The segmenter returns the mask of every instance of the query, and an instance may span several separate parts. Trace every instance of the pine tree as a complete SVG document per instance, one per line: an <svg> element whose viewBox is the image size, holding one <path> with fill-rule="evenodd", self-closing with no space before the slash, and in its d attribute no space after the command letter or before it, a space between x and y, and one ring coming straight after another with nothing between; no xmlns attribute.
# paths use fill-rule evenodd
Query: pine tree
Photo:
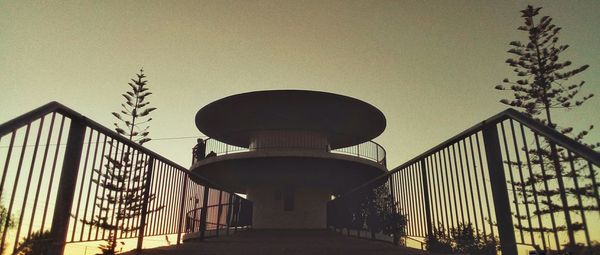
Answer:
<svg viewBox="0 0 600 255"><path fill-rule="evenodd" d="M116 131L120 134L125 136L141 145L150 141L147 123L153 119L146 117L157 108L148 106L150 102L145 99L152 94L146 86L147 81L142 68L139 74L136 74L137 79L131 79L132 83L128 83L132 90L121 95L127 100L124 104L120 104L123 108L120 113L113 112L112 114L126 126L123 127L117 123L114 123Z"/></svg>
<svg viewBox="0 0 600 255"><path fill-rule="evenodd" d="M103 254L115 254L120 243L116 239L125 234L139 230L140 226L130 226L127 222L141 216L144 203L144 196L146 177L144 173L149 163L139 157L135 158L130 147L126 151L114 157L105 156L107 163L103 166L104 171L98 169L94 170L98 177L94 182L106 191L106 196L97 198L101 201L95 205L100 211L91 221L83 220L83 222L100 228L109 232L107 243L99 246ZM147 123L152 120L146 116L157 108L146 107L150 104L145 98L152 94L146 86L147 81L142 69L136 79L132 79L132 83L127 84L132 88L122 96L127 100L122 106L121 114L113 112L113 114L122 124L114 123L116 132L141 145L150 141ZM148 214L161 210L163 206L147 211ZM155 195L151 194L148 199L148 203L154 199Z"/></svg>
<svg viewBox="0 0 600 255"><path fill-rule="evenodd" d="M584 144L583 139L594 126L575 134L573 127L559 126L553 119L553 113L558 110L571 110L582 105L594 96L593 94L579 95L585 82L572 83L570 79L587 69L589 65L584 65L577 67L571 67L572 62L559 59L560 54L569 48L569 45L559 43L559 34L562 28L553 24L549 16L538 17L541 7L528 6L521 11L524 24L517 29L527 33L527 42L515 41L510 42L511 48L508 52L515 56L505 61L513 70L517 77L516 79L504 79L502 85L496 85L496 89L506 91L512 91L514 99L502 99L500 102L509 106L521 109L523 113L593 149L597 149L600 143L590 144ZM543 139L539 148L524 150L531 158L531 163L543 167L544 171L539 171L519 182L512 182L522 197L526 198L526 206L533 205L534 196L550 198L541 202L545 205L533 213L537 218L562 212L565 216L565 225L556 227L557 231L566 232L569 239L568 247L575 245L574 233L583 229L584 225L571 218L571 211L599 211L598 205L574 205L569 203L568 196L581 196L587 199L593 199L596 195L592 184L577 188L566 188L563 178L596 178L586 173L586 165L564 149L556 146L547 139ZM526 231L539 233L543 239L545 234L554 230L546 226L533 227L516 224L516 228ZM557 184L557 189L544 191L542 184L551 181ZM523 166L522 162L504 162L508 164ZM574 161L574 169L572 172L569 163Z"/></svg>

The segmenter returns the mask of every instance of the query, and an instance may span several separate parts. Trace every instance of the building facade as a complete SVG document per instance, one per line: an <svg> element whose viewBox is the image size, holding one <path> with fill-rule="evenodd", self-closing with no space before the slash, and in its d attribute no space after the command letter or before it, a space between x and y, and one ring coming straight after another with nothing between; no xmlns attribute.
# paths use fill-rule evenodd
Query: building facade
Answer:
<svg viewBox="0 0 600 255"><path fill-rule="evenodd" d="M237 192L246 194L248 199L253 202L253 228L264 229L317 229L326 228L326 204L334 195L343 193L387 171L385 163L385 150L372 140L384 131L386 123L383 113L368 103L350 97L323 92L296 90L274 90L252 92L230 96L208 104L199 110L195 119L198 129L210 138L204 142L206 147L198 153L190 170L232 188Z"/></svg>

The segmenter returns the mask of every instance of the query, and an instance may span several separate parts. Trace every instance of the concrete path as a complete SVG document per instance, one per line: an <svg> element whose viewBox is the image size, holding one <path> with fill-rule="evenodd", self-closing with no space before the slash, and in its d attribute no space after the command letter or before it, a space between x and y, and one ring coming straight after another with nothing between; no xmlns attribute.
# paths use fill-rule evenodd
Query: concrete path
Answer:
<svg viewBox="0 0 600 255"><path fill-rule="evenodd" d="M253 255L290 254L307 255L340 255L369 254L385 255L390 254L400 255L425 254L425 252L415 249L396 247L390 243L360 239L353 237L349 237L327 230L247 230L230 235L232 236L209 239L203 242L198 242L190 241L177 246L169 246L146 250L141 254L164 255L190 255L194 254L213 255L236 255L238 254Z"/></svg>

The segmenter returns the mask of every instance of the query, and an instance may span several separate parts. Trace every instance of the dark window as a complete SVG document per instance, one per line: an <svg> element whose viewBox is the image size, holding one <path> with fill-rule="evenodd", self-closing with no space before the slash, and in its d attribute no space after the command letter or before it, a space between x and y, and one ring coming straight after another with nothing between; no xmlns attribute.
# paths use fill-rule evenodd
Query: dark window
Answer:
<svg viewBox="0 0 600 255"><path fill-rule="evenodd" d="M276 189L278 190L275 190L274 195L274 200L276 200L277 201L282 199L282 193L280 189Z"/></svg>
<svg viewBox="0 0 600 255"><path fill-rule="evenodd" d="M284 190L284 211L293 211L294 209L294 189L290 187L289 187Z"/></svg>

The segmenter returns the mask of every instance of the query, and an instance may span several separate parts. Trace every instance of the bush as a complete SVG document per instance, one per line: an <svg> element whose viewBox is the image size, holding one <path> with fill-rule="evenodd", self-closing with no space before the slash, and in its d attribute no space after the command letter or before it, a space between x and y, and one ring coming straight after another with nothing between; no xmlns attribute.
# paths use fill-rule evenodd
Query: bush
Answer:
<svg viewBox="0 0 600 255"><path fill-rule="evenodd" d="M448 253L467 253L473 255L493 255L497 254L498 246L498 239L491 235L485 235L474 230L471 224L460 224L457 228L453 228L447 231L442 227L433 230L433 235L426 238L426 244L427 250L431 252Z"/></svg>

